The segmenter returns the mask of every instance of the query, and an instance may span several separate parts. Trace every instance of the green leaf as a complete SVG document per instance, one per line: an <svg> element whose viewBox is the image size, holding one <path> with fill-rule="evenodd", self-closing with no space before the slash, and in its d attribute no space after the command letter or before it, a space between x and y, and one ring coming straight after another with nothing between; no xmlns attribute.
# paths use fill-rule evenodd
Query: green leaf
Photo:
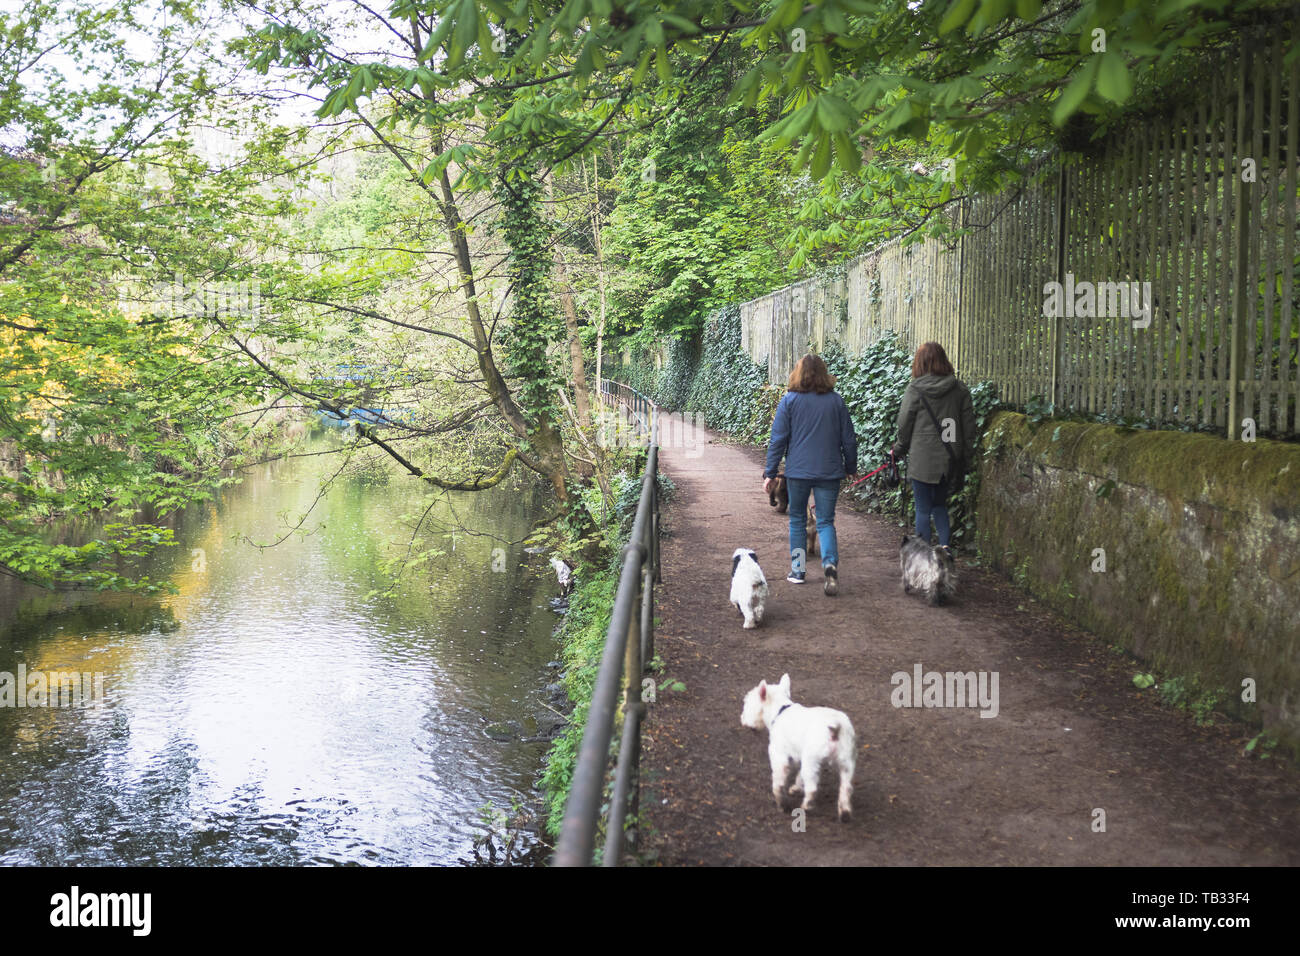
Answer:
<svg viewBox="0 0 1300 956"><path fill-rule="evenodd" d="M474 0L461 0L457 10L455 32L446 65L446 69L455 69L462 63L465 56L476 40L478 32L479 11Z"/></svg>
<svg viewBox="0 0 1300 956"><path fill-rule="evenodd" d="M860 152L849 135L845 133L835 133L834 142L839 167L847 173L856 173L862 165L862 157Z"/></svg>
<svg viewBox="0 0 1300 956"><path fill-rule="evenodd" d="M831 138L829 134L823 133L818 137L816 149L813 157L810 174L814 180L821 180L829 170L831 162Z"/></svg>
<svg viewBox="0 0 1300 956"><path fill-rule="evenodd" d="M631 82L635 86L639 86L644 80L650 66L652 51L650 48L646 48L642 53L638 63L634 71Z"/></svg>
<svg viewBox="0 0 1300 956"><path fill-rule="evenodd" d="M829 94L824 94L816 98L815 105L816 119L822 129L831 132L846 132L856 120L857 116L845 101L836 96Z"/></svg>
<svg viewBox="0 0 1300 956"><path fill-rule="evenodd" d="M1079 69L1066 87L1053 110L1052 118L1055 125L1060 128L1074 114L1085 100L1091 90L1097 73L1099 59L1095 54Z"/></svg>
<svg viewBox="0 0 1300 956"><path fill-rule="evenodd" d="M946 34L966 23L975 7L976 0L953 0L939 25L938 31L940 35Z"/></svg>
<svg viewBox="0 0 1300 956"><path fill-rule="evenodd" d="M656 48L655 55L655 68L660 81L666 83L670 81L672 77L672 71L666 47L661 45Z"/></svg>
<svg viewBox="0 0 1300 956"><path fill-rule="evenodd" d="M1128 68L1121 54L1112 51L1102 54L1097 80L1097 93L1116 104L1122 104L1130 98L1132 91L1131 79Z"/></svg>

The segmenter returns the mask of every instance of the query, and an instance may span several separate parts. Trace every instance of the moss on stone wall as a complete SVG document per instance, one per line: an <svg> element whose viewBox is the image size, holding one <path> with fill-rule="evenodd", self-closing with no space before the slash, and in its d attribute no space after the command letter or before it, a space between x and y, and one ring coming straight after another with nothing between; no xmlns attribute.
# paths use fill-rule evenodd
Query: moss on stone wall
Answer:
<svg viewBox="0 0 1300 956"><path fill-rule="evenodd" d="M1300 751L1300 446L1275 441L1231 442L1205 435L1128 429L1105 425L1050 421L1035 426L1023 415L1003 412L995 416L985 436L978 515L981 547L995 566L1020 576L1034 594L1089 628L1169 672L1194 676L1205 687L1223 687L1235 713L1269 728ZM1256 680L1258 703L1242 704L1239 692L1244 678ZM1094 570L1098 549L1104 549L1105 572Z"/></svg>

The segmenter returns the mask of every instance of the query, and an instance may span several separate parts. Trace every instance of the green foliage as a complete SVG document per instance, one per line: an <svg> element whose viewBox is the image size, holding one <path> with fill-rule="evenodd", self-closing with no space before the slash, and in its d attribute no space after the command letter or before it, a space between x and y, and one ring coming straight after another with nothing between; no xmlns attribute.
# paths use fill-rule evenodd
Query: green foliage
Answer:
<svg viewBox="0 0 1300 956"><path fill-rule="evenodd" d="M1224 435L1224 428L1205 423L1174 422L1104 411L1095 413L1059 409L1042 395L1034 395L1025 403L1024 411L1031 426L1036 427L1048 421L1061 422L1089 422L1113 425L1129 431L1154 430L1174 430L1186 432L1207 432ZM1053 434L1053 442L1059 439L1060 425ZM1108 488L1099 496L1106 497L1112 489Z"/></svg>
<svg viewBox="0 0 1300 956"><path fill-rule="evenodd" d="M510 324L503 335L503 346L510 374L518 378L518 403L532 429L560 427L556 396L564 381L550 352L551 345L564 337L564 329L555 309L551 277L552 259L549 230L540 208L541 187L534 169L516 168L503 177L496 194L502 208L500 231L508 249L507 261L513 292Z"/></svg>
<svg viewBox="0 0 1300 956"><path fill-rule="evenodd" d="M1212 688L1203 686L1199 678L1194 675L1190 677L1177 677L1164 680L1157 685L1162 700L1166 705L1190 712L1198 725L1205 726L1214 724L1212 717L1216 707L1227 696L1227 692L1221 688Z"/></svg>
<svg viewBox="0 0 1300 956"><path fill-rule="evenodd" d="M768 388L765 368L754 363L740 348L740 311L738 305L727 305L712 316L704 331L702 352L697 371L684 405L686 412L703 414L708 427L730 433L746 441L767 442L772 419L764 393L776 391Z"/></svg>
<svg viewBox="0 0 1300 956"><path fill-rule="evenodd" d="M1279 742L1276 736L1271 732L1266 730L1256 735L1245 745L1244 750L1246 754L1254 754L1260 759L1270 759Z"/></svg>
<svg viewBox="0 0 1300 956"><path fill-rule="evenodd" d="M718 52L712 38L729 32L751 56L725 79L730 101L748 108L773 108L763 136L783 147L798 147L795 165L821 180L833 167L853 175L863 166L862 137L876 146L895 141L937 144L957 162L956 177L978 186L1044 150L1059 137L1091 133L1115 118L1128 103L1142 103L1156 85L1185 73L1197 50L1216 44L1234 22L1286 15L1263 0L1228 5L1224 0L1191 0L1153 5L1143 0L1087 0L1066 4L996 0L951 0L947 3L781 0L756 7L748 0L679 0L671 5L633 3L614 16L604 0L571 0L562 4L477 4L461 0L432 0L441 23L419 58L424 64L441 48L448 83L474 76L490 96L486 78L520 72L557 88L587 89L624 76L634 113L687 90ZM558 114L518 127L568 140L575 135L573 114ZM504 54L486 43L492 28L513 30L526 39ZM429 6L421 0L398 0L394 15L412 14ZM349 88L367 83L352 75Z"/></svg>
<svg viewBox="0 0 1300 956"><path fill-rule="evenodd" d="M541 780L547 808L546 829L552 837L558 836L589 709L591 696L612 611L619 573L615 567L602 567L584 564L575 576L577 583L570 597L569 609L560 631L561 659L565 666L563 683L573 706L565 732L551 746Z"/></svg>
<svg viewBox="0 0 1300 956"><path fill-rule="evenodd" d="M608 257L623 266L610 289L612 327L629 334L643 328L657 336L695 338L709 314L727 302L749 298L776 280L770 248L765 257L744 255L746 222L732 195L733 179L718 144L728 124L744 120L722 105L726 93L718 89L721 71L710 71L685 96L685 103L644 135L628 139L618 179L618 202L611 215L606 237Z"/></svg>
<svg viewBox="0 0 1300 956"><path fill-rule="evenodd" d="M635 477L629 477L621 483L612 509L615 522L622 538L626 538L630 533L642 492L642 479L638 473ZM661 503L671 500L676 491L676 486L665 472L661 470L656 474L657 491Z"/></svg>
<svg viewBox="0 0 1300 956"><path fill-rule="evenodd" d="M829 345L822 354L829 370L837 378L836 389L845 400L859 443L859 471L869 472L884 462L889 450L897 438L897 416L902 397L910 380L910 356L896 333L889 331L854 357L849 357L838 344ZM900 515L905 507L906 483L895 489L888 489L874 479L869 479L855 489L854 496L873 510Z"/></svg>
<svg viewBox="0 0 1300 956"><path fill-rule="evenodd" d="M668 342L668 361L661 367L656 367L653 352L634 342L630 347L631 361L623 365L609 368L608 373L618 381L644 394L666 411L673 412L681 411L688 397L699 366L699 348L692 340L679 339Z"/></svg>
<svg viewBox="0 0 1300 956"><path fill-rule="evenodd" d="M652 354L643 347L633 347L631 351L631 361L621 366L607 367L606 372L619 382L626 385L657 402L663 398L658 393L658 386L661 370L655 366Z"/></svg>
<svg viewBox="0 0 1300 956"><path fill-rule="evenodd" d="M1038 425L1054 414L1054 404L1042 396L1034 395L1025 404L1025 415L1031 424Z"/></svg>
<svg viewBox="0 0 1300 956"><path fill-rule="evenodd" d="M130 0L107 6L70 0L59 4L33 3L0 15L0 123L6 139L0 150L0 432L5 464L0 474L0 572L44 588L158 591L167 585L141 576L136 561L172 541L170 532L152 522L190 503L209 499L231 463L229 437L252 429L233 422L235 410L257 398L246 369L214 335L211 282L231 286L257 277L245 261L232 262L231 247L266 231L251 221L287 211L280 187L259 184L239 165L214 170L196 156L186 139L210 96L206 27L189 4L175 3L166 26L151 24L156 8Z"/></svg>
<svg viewBox="0 0 1300 956"><path fill-rule="evenodd" d="M698 370L699 362L699 349L696 342L688 339L676 339L670 342L668 359L655 384L653 398L665 411L674 412L681 411L686 401Z"/></svg>
<svg viewBox="0 0 1300 956"><path fill-rule="evenodd" d="M1209 726L1213 724L1213 715L1217 706L1230 696L1226 688L1205 686L1196 675L1158 679L1154 673L1140 672L1133 676L1133 684L1140 689L1156 688L1164 705L1191 713L1198 726ZM1246 749L1252 749L1253 741Z"/></svg>
<svg viewBox="0 0 1300 956"><path fill-rule="evenodd" d="M952 519L952 539L955 544L973 545L975 527L978 521L976 506L983 474L979 467L979 449L990 416L1000 405L996 384L990 381L983 381L970 386L973 407L976 423L976 460L967 476L965 486L961 494L950 500L950 512Z"/></svg>
<svg viewBox="0 0 1300 956"><path fill-rule="evenodd" d="M683 103L645 134L629 136L618 181L617 201L607 234L610 259L621 264L612 287L612 323L625 334L642 330L663 337L697 340L707 318L719 308L800 279L807 268L826 267L900 231L921 229L926 223L946 229L946 220L932 214L944 205L942 180L911 171L918 158L936 166L933 149L912 146L883 148L875 161L852 174L833 172L820 182L790 174L788 150L758 140L763 115L723 104L719 86L730 78L725 58L740 56L730 43L724 46L723 62L683 93Z"/></svg>

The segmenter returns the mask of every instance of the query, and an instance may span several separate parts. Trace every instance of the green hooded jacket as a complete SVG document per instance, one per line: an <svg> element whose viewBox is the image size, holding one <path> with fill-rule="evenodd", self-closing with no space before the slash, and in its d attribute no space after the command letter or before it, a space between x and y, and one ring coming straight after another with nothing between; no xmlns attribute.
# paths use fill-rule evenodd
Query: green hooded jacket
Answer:
<svg viewBox="0 0 1300 956"><path fill-rule="evenodd" d="M928 374L915 379L909 384L902 401L898 418L898 437L897 446L908 459L908 477L930 484L937 484L949 473L950 458L940 439L940 435L921 401L922 394L943 428L948 418L954 426L952 450L968 470L973 461L976 426L970 390L953 375L939 376Z"/></svg>

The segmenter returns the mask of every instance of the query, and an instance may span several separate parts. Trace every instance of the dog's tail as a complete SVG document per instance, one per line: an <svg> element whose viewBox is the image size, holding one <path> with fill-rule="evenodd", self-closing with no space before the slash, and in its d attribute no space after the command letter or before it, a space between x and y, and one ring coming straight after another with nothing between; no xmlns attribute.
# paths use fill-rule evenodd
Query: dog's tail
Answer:
<svg viewBox="0 0 1300 956"><path fill-rule="evenodd" d="M851 726L841 721L834 723L828 724L829 742L827 753L828 758L835 758L839 753L841 746L846 745L851 749L854 743L854 734Z"/></svg>

